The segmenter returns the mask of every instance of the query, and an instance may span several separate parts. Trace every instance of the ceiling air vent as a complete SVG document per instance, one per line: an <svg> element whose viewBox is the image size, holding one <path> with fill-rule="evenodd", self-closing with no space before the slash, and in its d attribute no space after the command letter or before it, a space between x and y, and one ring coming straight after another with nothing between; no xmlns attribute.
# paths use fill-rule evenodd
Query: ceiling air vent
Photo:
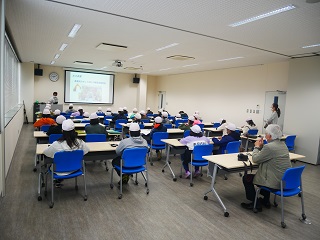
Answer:
<svg viewBox="0 0 320 240"><path fill-rule="evenodd" d="M179 55L174 55L172 56L166 57L169 59L181 61L186 60L193 60L196 58L187 56Z"/></svg>
<svg viewBox="0 0 320 240"><path fill-rule="evenodd" d="M127 46L116 45L114 44L103 43L99 44L96 48L96 49L101 50L113 52L117 52L122 51L127 49Z"/></svg>

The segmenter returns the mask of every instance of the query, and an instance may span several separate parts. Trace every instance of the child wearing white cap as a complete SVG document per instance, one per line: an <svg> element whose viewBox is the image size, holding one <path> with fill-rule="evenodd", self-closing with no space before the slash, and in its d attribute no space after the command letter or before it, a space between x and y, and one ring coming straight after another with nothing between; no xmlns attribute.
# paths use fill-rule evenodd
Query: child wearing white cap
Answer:
<svg viewBox="0 0 320 240"><path fill-rule="evenodd" d="M73 104L71 104L73 103L69 104L69 106L67 110L66 109L65 113L70 114L74 113L75 112L77 111L73 108Z"/></svg>
<svg viewBox="0 0 320 240"><path fill-rule="evenodd" d="M241 138L240 139L240 135L237 131L236 133L236 128L235 124L231 123L228 123L226 127L227 131L227 135L224 136L220 139L216 138L212 138L212 140L215 146L219 146L218 154L224 154L225 152L226 147L229 142L235 141L239 141Z"/></svg>
<svg viewBox="0 0 320 240"><path fill-rule="evenodd" d="M79 110L71 114L71 117L82 116L83 116L84 112L83 107L81 106L79 106L78 109Z"/></svg>
<svg viewBox="0 0 320 240"><path fill-rule="evenodd" d="M168 118L168 112L163 112L161 113L162 119L162 123L165 124L171 124L171 122Z"/></svg>
<svg viewBox="0 0 320 240"><path fill-rule="evenodd" d="M138 109L137 108L133 108L132 112L128 114L129 118L132 119L133 119L136 113L138 113Z"/></svg>
<svg viewBox="0 0 320 240"><path fill-rule="evenodd" d="M46 125L52 125L56 124L55 120L51 118L50 110L45 108L42 113L42 117L39 119L34 123L34 127L40 128L41 126Z"/></svg>
<svg viewBox="0 0 320 240"><path fill-rule="evenodd" d="M188 119L188 123L180 124L178 128L185 131L187 130L191 130L189 129L193 126L194 120L195 120L193 116L190 116Z"/></svg>
<svg viewBox="0 0 320 240"><path fill-rule="evenodd" d="M99 116L104 116L105 115L104 112L103 112L101 107L98 107L96 114Z"/></svg>
<svg viewBox="0 0 320 240"><path fill-rule="evenodd" d="M113 167L114 165L119 166L121 161L121 156L124 150L128 148L132 148L141 147L149 148L147 143L145 139L141 137L140 132L140 128L138 123L131 123L129 129L129 133L130 137L122 140L120 142L116 149L116 153L119 157L114 158L112 162ZM129 175L123 174L122 177L122 183L124 184L128 183L129 177ZM116 170L118 175L120 176L120 171Z"/></svg>
<svg viewBox="0 0 320 240"><path fill-rule="evenodd" d="M195 114L193 115L195 120L194 121L193 125L196 125L201 124L200 118L199 114Z"/></svg>
<svg viewBox="0 0 320 240"><path fill-rule="evenodd" d="M217 129L217 131L222 131L222 136L224 136L228 134L227 131L226 127L228 124L225 119L221 118L219 122L220 122L220 125Z"/></svg>
<svg viewBox="0 0 320 240"><path fill-rule="evenodd" d="M61 134L62 132L62 124L65 119L66 121L66 119L63 115L59 115L58 117L57 115L56 122L58 124L54 125L51 125L46 133L49 137L52 134Z"/></svg>
<svg viewBox="0 0 320 240"><path fill-rule="evenodd" d="M183 162L182 164L185 170L185 178L189 178L191 174L189 170L189 166L188 166L191 161L191 154L193 150L195 145L197 145L202 144L200 145L208 144L211 142L210 141L207 137L203 136L203 134L201 128L197 125L195 125L190 128L190 135L180 140L180 144L181 143L187 146L188 148L182 155L181 153L181 158ZM199 167L195 167L195 171L193 176L196 177L200 174Z"/></svg>
<svg viewBox="0 0 320 240"><path fill-rule="evenodd" d="M162 124L162 118L159 116L155 118L153 128L150 133L150 139L152 139L153 134L156 132L167 132L167 128ZM161 152L158 150L156 150L158 160L161 160Z"/></svg>
<svg viewBox="0 0 320 240"><path fill-rule="evenodd" d="M107 108L106 111L105 116L112 116L112 112L111 108Z"/></svg>
<svg viewBox="0 0 320 240"><path fill-rule="evenodd" d="M127 117L124 113L124 109L120 107L118 110L118 114L114 115L114 116L110 122L110 127L114 127L115 123L116 120L123 119L127 120Z"/></svg>
<svg viewBox="0 0 320 240"><path fill-rule="evenodd" d="M153 114L153 111L151 111L150 107L147 107L146 112L146 114Z"/></svg>
<svg viewBox="0 0 320 240"><path fill-rule="evenodd" d="M85 126L85 130L86 134L105 134L107 137L107 132L105 126L99 124L99 118L97 114L96 113L92 113L89 117L90 121L90 124L88 124Z"/></svg>

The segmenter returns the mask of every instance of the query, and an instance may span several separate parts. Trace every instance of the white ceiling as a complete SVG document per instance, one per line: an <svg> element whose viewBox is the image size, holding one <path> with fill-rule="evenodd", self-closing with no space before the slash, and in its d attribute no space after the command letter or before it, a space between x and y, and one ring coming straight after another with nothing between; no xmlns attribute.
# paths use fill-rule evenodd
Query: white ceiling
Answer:
<svg viewBox="0 0 320 240"><path fill-rule="evenodd" d="M279 0L275 1L257 0L222 0L218 1L208 0L68 0L53 1L36 0L6 0L6 20L8 31L11 36L18 55L22 62L33 62L37 64L50 65L57 53L62 55L55 62L54 66L77 68L102 69L108 71L156 75L174 74L263 64L273 62L285 61L293 57L320 54L320 47L302 49L302 46L320 43L320 2L311 4L303 0ZM297 9L237 27L230 27L229 24L289 5L294 4ZM106 43L127 46L126 50L114 52L99 50L95 48L101 43ZM166 58L173 55L193 56L195 60L177 61ZM75 38L69 38L68 35L74 24L81 24L82 26ZM76 61L93 62L93 65L87 67L73 64ZM180 43L177 46L160 51L154 50L173 43ZM115 60L123 60L123 67L112 66ZM68 47L62 52L58 50L63 43L67 43ZM227 62L217 60L241 57ZM124 67L141 68L140 70L128 70ZM128 59L138 55L144 56L132 60ZM199 64L187 67L182 66L194 64Z"/></svg>

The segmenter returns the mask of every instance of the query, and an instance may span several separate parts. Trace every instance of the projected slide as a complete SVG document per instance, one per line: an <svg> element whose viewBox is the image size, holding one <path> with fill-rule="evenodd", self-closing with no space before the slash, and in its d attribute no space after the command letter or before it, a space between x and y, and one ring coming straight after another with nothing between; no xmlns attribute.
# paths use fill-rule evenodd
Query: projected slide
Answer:
<svg viewBox="0 0 320 240"><path fill-rule="evenodd" d="M94 73L75 71L65 70L65 102L79 103L83 103L108 104L113 103L113 93L114 75L106 74Z"/></svg>

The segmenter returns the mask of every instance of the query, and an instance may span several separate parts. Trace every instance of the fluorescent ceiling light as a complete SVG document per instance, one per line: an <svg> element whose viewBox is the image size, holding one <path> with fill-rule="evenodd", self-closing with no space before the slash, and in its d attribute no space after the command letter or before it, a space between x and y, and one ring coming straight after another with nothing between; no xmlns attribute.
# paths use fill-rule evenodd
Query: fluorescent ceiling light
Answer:
<svg viewBox="0 0 320 240"><path fill-rule="evenodd" d="M231 60L240 59L244 57L233 57L235 58L230 58L218 60L216 61L227 61Z"/></svg>
<svg viewBox="0 0 320 240"><path fill-rule="evenodd" d="M51 61L50 65L51 64L55 64L55 61Z"/></svg>
<svg viewBox="0 0 320 240"><path fill-rule="evenodd" d="M173 47L177 45L179 45L179 43L174 43L169 45L156 49L156 51L160 51L168 48Z"/></svg>
<svg viewBox="0 0 320 240"><path fill-rule="evenodd" d="M72 29L68 35L68 37L74 38L76 35L78 31L81 27L81 25L79 24L75 24Z"/></svg>
<svg viewBox="0 0 320 240"><path fill-rule="evenodd" d="M59 50L62 51L66 50L65 49L68 45L69 44L63 43L60 48Z"/></svg>
<svg viewBox="0 0 320 240"><path fill-rule="evenodd" d="M142 55L138 55L130 58L128 59L131 60L144 56Z"/></svg>
<svg viewBox="0 0 320 240"><path fill-rule="evenodd" d="M304 46L301 48L309 48L316 47L320 46L320 44L315 44L313 45Z"/></svg>
<svg viewBox="0 0 320 240"><path fill-rule="evenodd" d="M293 5L289 5L284 7L283 7L279 9L274 10L270 12L264 13L260 15L249 18L235 23L233 23L227 26L235 27L252 22L258 20L268 17L284 12L295 9L296 7Z"/></svg>
<svg viewBox="0 0 320 240"><path fill-rule="evenodd" d="M53 57L56 59L58 59L60 56L60 54L57 54Z"/></svg>
<svg viewBox="0 0 320 240"><path fill-rule="evenodd" d="M200 64L191 64L189 65L185 65L181 67L189 67L198 65Z"/></svg>
<svg viewBox="0 0 320 240"><path fill-rule="evenodd" d="M160 69L159 71L163 71L170 70L172 68L168 68L164 69Z"/></svg>
<svg viewBox="0 0 320 240"><path fill-rule="evenodd" d="M74 64L83 65L91 65L94 63L90 62L78 61L75 61Z"/></svg>

